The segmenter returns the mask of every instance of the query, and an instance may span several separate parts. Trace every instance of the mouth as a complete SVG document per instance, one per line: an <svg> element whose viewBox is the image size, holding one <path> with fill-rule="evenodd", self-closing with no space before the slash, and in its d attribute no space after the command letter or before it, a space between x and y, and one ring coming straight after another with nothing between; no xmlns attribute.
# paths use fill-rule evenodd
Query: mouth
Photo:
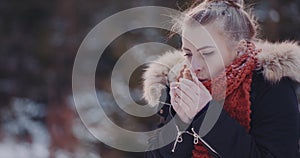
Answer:
<svg viewBox="0 0 300 158"><path fill-rule="evenodd" d="M202 79L198 78L199 81L202 82L207 81L207 79Z"/></svg>

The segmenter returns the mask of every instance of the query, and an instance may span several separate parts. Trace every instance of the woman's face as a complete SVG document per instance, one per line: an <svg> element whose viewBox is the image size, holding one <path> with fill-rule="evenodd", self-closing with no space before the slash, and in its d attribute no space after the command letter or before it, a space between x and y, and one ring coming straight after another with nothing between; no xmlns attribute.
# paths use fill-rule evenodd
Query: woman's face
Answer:
<svg viewBox="0 0 300 158"><path fill-rule="evenodd" d="M236 53L234 52L235 48L230 47L228 44L229 43L224 36L223 36L210 25L204 27L200 25L192 26L187 25L183 27L182 37L183 35L182 42L182 49L186 57L190 64L192 70L196 75L200 81L202 81L216 77L221 72L225 70L225 66L229 65L236 57Z"/></svg>

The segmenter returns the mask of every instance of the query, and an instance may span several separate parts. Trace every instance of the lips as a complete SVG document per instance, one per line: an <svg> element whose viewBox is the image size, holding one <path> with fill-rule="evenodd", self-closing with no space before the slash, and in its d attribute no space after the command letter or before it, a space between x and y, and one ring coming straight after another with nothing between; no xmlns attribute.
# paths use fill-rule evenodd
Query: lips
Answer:
<svg viewBox="0 0 300 158"><path fill-rule="evenodd" d="M207 80L207 78L203 76L198 75L200 76L197 77L200 82L203 82Z"/></svg>
<svg viewBox="0 0 300 158"><path fill-rule="evenodd" d="M199 81L202 82L207 81L208 80L205 74L205 72L204 74L202 70L201 73L202 71L201 75L200 72L197 72L196 75Z"/></svg>
<svg viewBox="0 0 300 158"><path fill-rule="evenodd" d="M208 79L202 79L198 78L199 81L202 82L206 81Z"/></svg>

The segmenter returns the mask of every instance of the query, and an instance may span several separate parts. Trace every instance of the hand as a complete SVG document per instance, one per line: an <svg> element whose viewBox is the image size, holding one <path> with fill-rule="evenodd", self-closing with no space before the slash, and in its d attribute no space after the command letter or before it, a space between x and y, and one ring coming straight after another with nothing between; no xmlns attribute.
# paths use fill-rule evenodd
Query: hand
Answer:
<svg viewBox="0 0 300 158"><path fill-rule="evenodd" d="M185 69L183 77L185 78L181 78L180 77L179 82L172 82L170 85L170 89L171 103L174 109L180 118L183 122L188 123L192 120L199 111L203 109L208 102L212 100L212 97L209 92L206 88L200 81L196 80L197 81L194 80L190 77L185 77L188 75L185 75L192 72L189 70L186 71Z"/></svg>

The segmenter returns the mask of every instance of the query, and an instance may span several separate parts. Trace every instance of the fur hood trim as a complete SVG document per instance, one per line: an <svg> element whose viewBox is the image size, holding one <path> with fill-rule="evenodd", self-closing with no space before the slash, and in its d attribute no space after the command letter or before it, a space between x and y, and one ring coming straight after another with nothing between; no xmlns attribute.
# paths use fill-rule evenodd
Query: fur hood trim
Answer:
<svg viewBox="0 0 300 158"><path fill-rule="evenodd" d="M265 41L261 42L256 42L255 44L257 49L262 49L261 53L257 55L258 63L258 69L262 68L262 72L265 79L273 83L279 82L283 77L288 77L296 82L300 83L300 47L297 42L291 42L287 41L280 43L272 43ZM161 91L165 89L169 82L175 81L177 75L182 68L186 61L185 60L183 54L180 50L177 50L172 52L170 51L161 56L156 60L152 62L148 65L143 76L144 80L143 89L144 93L143 94L144 99L153 107L157 105L161 95Z"/></svg>
<svg viewBox="0 0 300 158"><path fill-rule="evenodd" d="M283 77L288 77L293 80L299 83L300 83L300 47L297 42L292 42L284 41L286 42L278 43L262 42L256 43L256 47L262 49L261 53L257 55L259 65L258 66L258 67L263 69L263 74L266 80L267 80L273 83L279 82Z"/></svg>
<svg viewBox="0 0 300 158"><path fill-rule="evenodd" d="M143 85L143 96L146 101L152 106L154 106L158 104L159 99L161 95L161 91L166 88L167 84L168 86L170 81L175 81L178 73L175 72L179 71L184 64L184 57L181 51L177 50L173 52L171 51L167 52L156 60L150 63L146 69L144 74L143 77L144 80ZM176 67L179 70L175 70Z"/></svg>

